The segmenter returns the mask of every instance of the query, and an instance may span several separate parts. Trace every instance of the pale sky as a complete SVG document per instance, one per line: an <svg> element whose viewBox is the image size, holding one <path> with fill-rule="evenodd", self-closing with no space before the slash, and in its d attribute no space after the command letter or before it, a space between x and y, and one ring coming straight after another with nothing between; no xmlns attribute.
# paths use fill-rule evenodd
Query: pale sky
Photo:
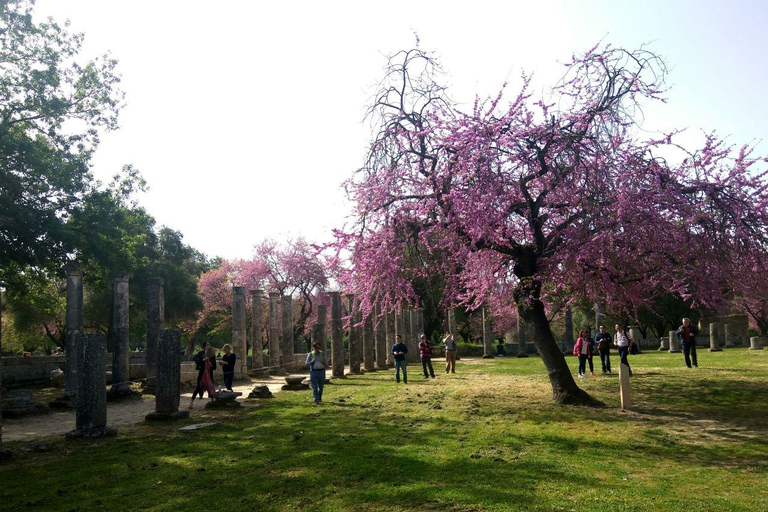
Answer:
<svg viewBox="0 0 768 512"><path fill-rule="evenodd" d="M759 0L577 1L361 1L205 2L193 0L37 0L37 17L70 18L73 30L86 33L85 55L94 56L109 50L118 61L127 100L118 131L105 134L94 159L94 174L105 182L125 164L134 164L149 183L150 191L138 199L160 224L183 232L186 242L211 257L250 258L254 244L266 238L305 237L312 241L327 241L349 212L340 184L363 164L370 128L362 118L385 61L383 55L414 46L417 32L422 49L435 51L448 75L452 97L470 106L475 96L495 95L505 80L518 78L522 71L533 73L536 90L552 85L563 72L562 62L602 41L634 50L644 43L665 59L670 69L668 104L645 111L648 129L689 128L682 142L700 141L701 132L715 130L735 144L755 142L762 153L768 153L764 136L768 110L765 92L768 81L768 3Z"/></svg>

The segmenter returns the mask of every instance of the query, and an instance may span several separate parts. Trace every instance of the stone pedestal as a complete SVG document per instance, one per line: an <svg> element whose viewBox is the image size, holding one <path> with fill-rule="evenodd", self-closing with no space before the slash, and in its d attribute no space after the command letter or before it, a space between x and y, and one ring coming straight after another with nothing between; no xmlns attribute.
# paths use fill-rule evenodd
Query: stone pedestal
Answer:
<svg viewBox="0 0 768 512"><path fill-rule="evenodd" d="M749 350L762 350L763 348L762 346L763 338L759 337L750 337L750 345Z"/></svg>
<svg viewBox="0 0 768 512"><path fill-rule="evenodd" d="M139 396L138 392L132 390L130 384L129 361L130 354L129 339L129 275L123 274L113 279L113 298L112 321L110 329L110 335L113 341L112 385L108 395L109 400L117 400L129 397Z"/></svg>
<svg viewBox="0 0 768 512"><path fill-rule="evenodd" d="M272 369L280 369L280 342L279 319L279 300L280 294L277 292L269 292L269 364Z"/></svg>
<svg viewBox="0 0 768 512"><path fill-rule="evenodd" d="M242 379L247 371L246 348L246 340L247 336L246 325L246 312L245 287L233 286L232 289L233 296L232 307L232 350L236 357L234 372L234 379Z"/></svg>
<svg viewBox="0 0 768 512"><path fill-rule="evenodd" d="M288 295L283 295L281 311L282 317L281 361L282 366L288 371L296 371L293 355L294 353L294 336L293 329L294 325L293 316L292 297Z"/></svg>
<svg viewBox="0 0 768 512"><path fill-rule="evenodd" d="M154 393L156 388L155 384L155 380L157 369L157 353L160 333L165 328L164 317L164 280L161 278L150 278L148 282L147 317L147 339L146 354L147 376L144 389L147 392Z"/></svg>
<svg viewBox="0 0 768 512"><path fill-rule="evenodd" d="M723 351L720 347L718 332L718 322L711 322L709 326L710 334L710 346L709 351L712 352Z"/></svg>
<svg viewBox="0 0 768 512"><path fill-rule="evenodd" d="M341 297L339 292L330 292L331 306L331 341L332 363L332 376L335 378L344 378L344 369L345 365L344 356Z"/></svg>
<svg viewBox="0 0 768 512"><path fill-rule="evenodd" d="M638 351L641 351L641 347L642 335L638 326L629 326L629 331L634 343L637 344Z"/></svg>
<svg viewBox="0 0 768 512"><path fill-rule="evenodd" d="M262 289L250 290L251 295L252 311L252 338L251 342L252 348L252 370L259 375L264 374L264 369L263 338L262 339L263 323Z"/></svg>
<svg viewBox="0 0 768 512"><path fill-rule="evenodd" d="M483 342L483 346L484 352L482 357L485 359L494 358L493 347L493 338L490 314L486 306L482 308Z"/></svg>
<svg viewBox="0 0 768 512"><path fill-rule="evenodd" d="M269 386L262 385L258 386L255 386L248 396L247 398L251 399L256 398L272 398L274 397L268 387Z"/></svg>
<svg viewBox="0 0 768 512"><path fill-rule="evenodd" d="M239 408L243 405L235 399L242 395L242 392L224 391L219 391L214 393L210 401L205 405L205 409L228 408L226 409Z"/></svg>
<svg viewBox="0 0 768 512"><path fill-rule="evenodd" d="M310 387L310 385L305 383L306 377L302 376L290 376L285 378L286 384L281 387L281 390L290 391L299 391L308 390Z"/></svg>
<svg viewBox="0 0 768 512"><path fill-rule="evenodd" d="M677 353L681 352L680 343L679 339L677 335L677 331L669 331L668 335L669 345L669 353Z"/></svg>
<svg viewBox="0 0 768 512"><path fill-rule="evenodd" d="M668 338L660 335L659 340L660 346L658 350L661 351L668 351L670 347L669 348Z"/></svg>
<svg viewBox="0 0 768 512"><path fill-rule="evenodd" d="M725 348L731 348L736 347L736 344L732 334L730 324L724 324L723 326L725 342Z"/></svg>
<svg viewBox="0 0 768 512"><path fill-rule="evenodd" d="M155 402L155 412L146 415L147 420L157 420L162 421L189 418L188 410L179 411L180 397L180 378L181 372L180 367L181 333L176 330L163 330L160 335L157 350L157 368Z"/></svg>
<svg viewBox="0 0 768 512"><path fill-rule="evenodd" d="M68 438L98 437L113 436L117 434L117 429L107 426L106 359L106 337L102 334L78 334L75 343L79 347L78 356L78 385L76 409L76 429L66 434Z"/></svg>
<svg viewBox="0 0 768 512"><path fill-rule="evenodd" d="M629 367L621 362L619 365L620 392L621 410L628 410L631 406L631 395L630 382Z"/></svg>

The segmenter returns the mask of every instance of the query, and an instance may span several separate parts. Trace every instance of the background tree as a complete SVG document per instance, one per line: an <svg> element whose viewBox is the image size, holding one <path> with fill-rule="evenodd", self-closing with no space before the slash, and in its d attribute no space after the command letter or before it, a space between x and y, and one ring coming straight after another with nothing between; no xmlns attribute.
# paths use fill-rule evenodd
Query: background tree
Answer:
<svg viewBox="0 0 768 512"><path fill-rule="evenodd" d="M551 331L546 309L550 296L572 293L603 302L612 311L633 311L664 290L692 300L694 304L716 309L726 304L725 285L734 275L730 260L765 242L768 222L765 174L747 146L738 152L709 135L700 151L686 152L679 164L656 156L677 149L670 133L652 141L639 138L633 121L643 102L662 99L665 64L648 50L627 51L608 46L594 49L568 63L564 77L547 99L534 99L525 76L521 90L505 105L502 91L497 97L475 103L470 112L462 112L448 98L433 57L418 49L401 52L390 58L386 74L369 112L376 128L367 162L346 185L360 221L350 230L338 233L338 246L352 252L350 271L342 278L348 287L390 305L413 299L413 291L398 268L403 239L416 239L432 251L438 263L433 270L449 276L445 290L448 297L474 308L486 302L497 315L522 315L546 367L556 401L581 404L592 400L575 383ZM408 230L409 237L397 236L399 230Z"/></svg>

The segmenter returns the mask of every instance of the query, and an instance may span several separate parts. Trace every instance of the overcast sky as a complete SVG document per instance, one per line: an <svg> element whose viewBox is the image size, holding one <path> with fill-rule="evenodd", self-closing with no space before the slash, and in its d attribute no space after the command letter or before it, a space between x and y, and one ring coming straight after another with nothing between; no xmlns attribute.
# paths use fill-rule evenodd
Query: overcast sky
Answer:
<svg viewBox="0 0 768 512"><path fill-rule="evenodd" d="M182 232L187 243L210 256L250 258L254 244L264 239L303 236L313 241L328 241L331 229L344 224L348 209L340 184L362 165L371 128L363 122L364 110L385 63L383 55L414 46L417 32L422 49L435 51L447 72L453 98L470 106L475 96L495 95L505 80L517 78L523 70L533 74L537 90L553 84L563 71L562 62L602 41L631 49L646 43L666 60L670 73L669 104L646 111L648 129L689 128L684 142L699 140L701 132L715 130L735 144L755 142L762 153L768 153L764 137L768 108L765 96L768 83L768 4L759 0L713 1L444 1L329 2L325 1L250 1L206 2L190 0L37 0L36 16L71 20L72 29L86 34L85 55L94 56L108 50L118 59L128 103L120 118L121 130L104 135L94 160L94 174L105 182L126 163L139 168L151 188L139 201L160 223Z"/></svg>

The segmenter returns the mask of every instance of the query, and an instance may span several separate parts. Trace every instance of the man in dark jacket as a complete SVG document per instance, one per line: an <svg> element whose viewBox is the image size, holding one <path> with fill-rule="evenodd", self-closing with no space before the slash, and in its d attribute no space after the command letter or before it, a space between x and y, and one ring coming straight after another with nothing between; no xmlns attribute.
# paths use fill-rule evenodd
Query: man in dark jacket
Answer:
<svg viewBox="0 0 768 512"><path fill-rule="evenodd" d="M403 380L407 385L406 355L408 351L407 345L402 342L402 336L398 333L396 336L396 342L392 347L391 351L393 355L396 371L396 381L400 383L400 372L402 368Z"/></svg>
<svg viewBox="0 0 768 512"><path fill-rule="evenodd" d="M691 324L689 318L682 318L683 325L681 325L677 331L677 335L681 342L683 349L686 366L689 368L693 367L697 367L696 342L695 338L698 334L698 330L695 326Z"/></svg>

